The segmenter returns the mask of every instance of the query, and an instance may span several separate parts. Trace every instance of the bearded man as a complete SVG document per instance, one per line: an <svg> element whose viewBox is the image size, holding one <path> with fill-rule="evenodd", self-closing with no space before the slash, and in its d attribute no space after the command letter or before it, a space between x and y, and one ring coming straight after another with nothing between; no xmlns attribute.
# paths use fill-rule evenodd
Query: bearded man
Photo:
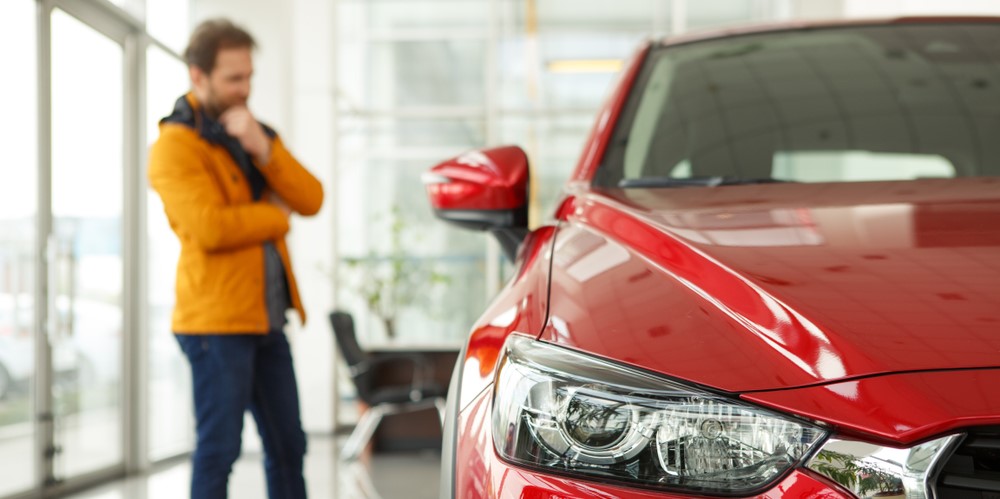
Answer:
<svg viewBox="0 0 1000 499"><path fill-rule="evenodd" d="M173 113L160 121L160 136L150 150L148 175L152 188L160 195L171 226L182 244L176 279L176 301L171 327L191 366L198 441L192 459L191 498L196 499L227 498L228 477L240 452L245 410L252 412L262 440L269 498L298 499L306 497L302 468L307 442L301 424L298 392L289 345L284 333L286 309L294 309L306 321L285 241L290 214L313 215L322 207L322 184L293 157L275 131L257 121L247 106L250 94L255 42L249 33L227 20L209 20L196 27L185 52L192 90L177 100Z"/></svg>

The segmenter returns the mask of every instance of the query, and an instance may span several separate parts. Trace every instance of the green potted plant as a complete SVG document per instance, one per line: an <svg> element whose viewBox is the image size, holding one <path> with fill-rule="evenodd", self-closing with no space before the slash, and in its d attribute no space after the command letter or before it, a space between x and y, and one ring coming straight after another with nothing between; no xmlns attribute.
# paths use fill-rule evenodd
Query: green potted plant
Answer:
<svg viewBox="0 0 1000 499"><path fill-rule="evenodd" d="M407 242L413 242L407 231L409 226L398 206L393 206L389 212L388 223L389 244L387 250L383 252L372 250L362 257L346 257L342 259L346 267L346 286L365 302L367 309L382 323L387 338L391 340L397 337L397 320L402 309L419 304L428 298L429 292L433 287L448 282L448 277L437 271L434 266L406 251Z"/></svg>

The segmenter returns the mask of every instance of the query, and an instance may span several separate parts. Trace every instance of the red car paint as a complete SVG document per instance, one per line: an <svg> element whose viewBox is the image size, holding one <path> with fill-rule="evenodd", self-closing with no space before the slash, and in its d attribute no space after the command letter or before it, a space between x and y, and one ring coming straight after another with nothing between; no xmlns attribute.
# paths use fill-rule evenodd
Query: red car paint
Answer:
<svg viewBox="0 0 1000 499"><path fill-rule="evenodd" d="M479 152L470 152L431 169L427 187L429 196L435 209L459 210L508 209L523 205L525 201L524 193L528 180L528 161L522 150L516 147L501 147ZM518 166L505 171L498 167L498 163Z"/></svg>
<svg viewBox="0 0 1000 499"><path fill-rule="evenodd" d="M462 359L452 481L455 497L582 497L673 498L701 496L607 483L513 466L496 456L491 428L492 382L505 339L516 332L729 394L742 400L824 423L835 435L899 447L975 426L1000 425L1000 335L1000 180L989 178L824 184L776 184L729 186L724 189L601 189L590 186L651 45L640 49L597 119L551 225L530 234L514 267L515 275L474 327ZM758 497L850 498L855 496L824 478L797 467ZM512 209L511 197L466 198L431 192L435 208ZM964 18L912 18L855 23L865 25L969 21ZM762 31L754 28L672 40L676 44ZM854 23L782 25L772 29L791 31ZM977 23L998 23L1000 19L976 18Z"/></svg>
<svg viewBox="0 0 1000 499"><path fill-rule="evenodd" d="M550 320L541 338L731 392L791 388L891 372L988 367L999 365L1000 279L996 263L1000 242L1000 178L967 178L900 182L737 186L712 190L625 190L577 197L577 208L558 235L560 249L553 258ZM954 325L959 324L965 334L955 338ZM727 341L691 340L710 337Z"/></svg>
<svg viewBox="0 0 1000 499"><path fill-rule="evenodd" d="M548 226L534 231L523 244L517 263L518 272L484 314L470 336L462 368L460 398L460 407L464 408L478 395L491 385L496 363L501 354L504 343L510 333L519 332L535 336L540 334L545 323L549 297L547 275L555 228Z"/></svg>
<svg viewBox="0 0 1000 499"><path fill-rule="evenodd" d="M760 392L743 395L743 399L762 405L826 421L837 426L842 433L871 441L880 441L889 444L909 444L955 431L967 426L1000 424L1000 402L994 394L1000 383L1000 369L981 369L977 370L950 370L893 374L791 390Z"/></svg>

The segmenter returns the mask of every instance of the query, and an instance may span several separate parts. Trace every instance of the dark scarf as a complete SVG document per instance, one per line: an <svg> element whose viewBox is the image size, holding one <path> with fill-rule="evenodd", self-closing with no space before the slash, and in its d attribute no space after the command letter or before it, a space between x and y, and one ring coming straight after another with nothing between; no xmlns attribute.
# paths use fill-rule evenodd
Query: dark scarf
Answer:
<svg viewBox="0 0 1000 499"><path fill-rule="evenodd" d="M198 131L200 137L210 143L223 146L227 150L234 161L240 168L250 185L254 201L260 199L267 184L266 180L253 163L250 155L244 149L237 139L227 134L224 127L217 121L209 117L201 106L196 110L192 108L186 96L181 96L175 103L174 109L170 116L163 118L159 123L177 123L185 125ZM266 134L272 139L277 135L270 127L261 124Z"/></svg>

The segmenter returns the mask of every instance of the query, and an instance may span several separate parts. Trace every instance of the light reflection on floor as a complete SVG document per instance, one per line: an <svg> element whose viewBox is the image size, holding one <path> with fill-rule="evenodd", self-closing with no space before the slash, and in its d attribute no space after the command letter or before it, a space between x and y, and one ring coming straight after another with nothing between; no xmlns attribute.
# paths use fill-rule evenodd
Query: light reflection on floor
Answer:
<svg viewBox="0 0 1000 499"><path fill-rule="evenodd" d="M307 488L311 499L437 499L440 455L436 452L377 454L370 459L349 463L342 462L335 458L336 448L332 437L310 436L306 467ZM175 499L187 497L190 471L187 461L155 469L150 474L121 480L70 496L69 499ZM241 499L267 499L260 453L246 453L239 459L230 480L230 497ZM336 443L341 443L344 438L338 438Z"/></svg>

